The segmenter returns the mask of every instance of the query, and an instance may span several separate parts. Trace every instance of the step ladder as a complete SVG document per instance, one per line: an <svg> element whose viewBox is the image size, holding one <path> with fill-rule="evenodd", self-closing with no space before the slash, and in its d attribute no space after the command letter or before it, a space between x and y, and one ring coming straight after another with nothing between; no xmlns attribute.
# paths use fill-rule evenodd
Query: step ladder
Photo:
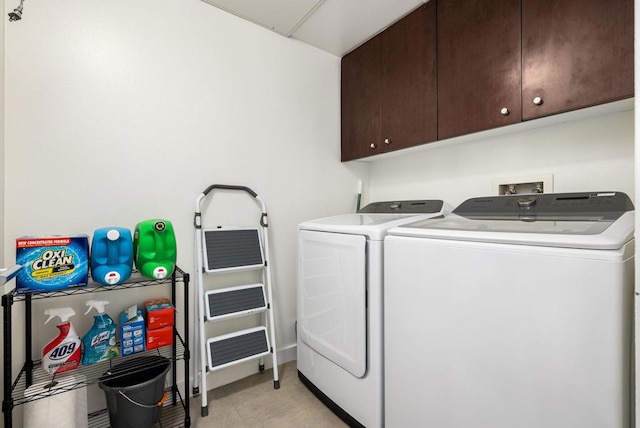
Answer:
<svg viewBox="0 0 640 428"><path fill-rule="evenodd" d="M196 346L199 350L194 357L195 372L193 394L202 393L201 417L208 416L207 373L222 369L254 359L259 359L258 370L264 371L264 357L271 354L273 370L274 389L279 389L279 384L269 257L267 212L265 203L253 190L244 186L213 184L206 189L197 197L194 217L195 239L195 274L197 306ZM201 208L203 200L216 191L239 191L247 193L259 204L261 211L258 227L225 227L203 228ZM231 286L205 291L204 275L232 274L251 270L260 271L261 282ZM206 324L260 313L260 325L214 337L206 337Z"/></svg>

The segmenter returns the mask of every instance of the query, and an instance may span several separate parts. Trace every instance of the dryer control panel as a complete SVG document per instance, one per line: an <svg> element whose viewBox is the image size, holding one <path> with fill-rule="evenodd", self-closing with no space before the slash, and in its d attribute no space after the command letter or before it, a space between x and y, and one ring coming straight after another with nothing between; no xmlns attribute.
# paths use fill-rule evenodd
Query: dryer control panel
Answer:
<svg viewBox="0 0 640 428"><path fill-rule="evenodd" d="M365 213L388 214L396 213L405 214L420 214L437 213L441 211L443 207L443 200L406 200L404 201L395 201L377 202L371 203L359 210L358 213Z"/></svg>

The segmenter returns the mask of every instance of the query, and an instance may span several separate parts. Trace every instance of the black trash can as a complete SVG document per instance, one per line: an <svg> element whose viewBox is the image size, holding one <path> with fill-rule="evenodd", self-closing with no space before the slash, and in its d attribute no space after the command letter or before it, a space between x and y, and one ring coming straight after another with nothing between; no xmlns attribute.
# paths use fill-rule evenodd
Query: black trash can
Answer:
<svg viewBox="0 0 640 428"><path fill-rule="evenodd" d="M145 356L132 359L119 364L106 372L99 378L99 386L105 393L111 428L149 428L159 420L164 393L165 378L170 366L170 361L166 358L159 356Z"/></svg>

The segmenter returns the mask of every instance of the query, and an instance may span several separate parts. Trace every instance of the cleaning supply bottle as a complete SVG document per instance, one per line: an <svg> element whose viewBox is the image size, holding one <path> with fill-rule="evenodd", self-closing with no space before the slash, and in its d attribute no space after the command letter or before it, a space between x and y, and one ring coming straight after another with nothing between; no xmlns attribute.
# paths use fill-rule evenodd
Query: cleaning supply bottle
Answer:
<svg viewBox="0 0 640 428"><path fill-rule="evenodd" d="M110 303L105 300L90 300L85 303L89 307L85 314L86 316L94 308L99 314L94 315L94 323L90 330L83 336L82 341L84 352L81 363L84 365L89 365L110 359L119 355L118 349L116 345L116 325L112 318L105 312L105 305Z"/></svg>
<svg viewBox="0 0 640 428"><path fill-rule="evenodd" d="M173 227L170 221L159 219L153 219L140 222L136 225L134 233L134 255L135 265L142 275L154 279L162 279L168 277L173 273L175 266L177 253L176 244L176 240Z"/></svg>
<svg viewBox="0 0 640 428"><path fill-rule="evenodd" d="M125 281L131 276L133 265L133 242L131 232L129 229L121 227L108 227L95 230L92 240L90 263L93 281L103 285L116 285Z"/></svg>
<svg viewBox="0 0 640 428"><path fill-rule="evenodd" d="M69 319L76 312L71 308L66 307L62 308L47 309L44 313L49 316L45 324L55 317L59 317L61 323L57 325L59 332L58 336L43 347L42 354L42 365L46 372L50 374L56 374L72 370L79 366L81 359L81 341Z"/></svg>

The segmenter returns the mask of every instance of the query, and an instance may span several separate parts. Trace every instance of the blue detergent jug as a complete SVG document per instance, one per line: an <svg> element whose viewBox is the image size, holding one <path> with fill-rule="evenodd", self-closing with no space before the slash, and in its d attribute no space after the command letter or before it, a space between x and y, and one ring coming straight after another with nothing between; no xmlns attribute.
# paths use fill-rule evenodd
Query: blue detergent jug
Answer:
<svg viewBox="0 0 640 428"><path fill-rule="evenodd" d="M127 280L131 275L133 264L133 241L130 229L119 227L107 227L96 230L93 235L90 262L92 277L95 282L104 285L117 285Z"/></svg>
<svg viewBox="0 0 640 428"><path fill-rule="evenodd" d="M153 219L140 222L136 226L134 234L134 258L136 266L142 275L154 279L162 279L168 277L173 273L175 266L177 253L175 236L173 227L170 221L159 219Z"/></svg>

